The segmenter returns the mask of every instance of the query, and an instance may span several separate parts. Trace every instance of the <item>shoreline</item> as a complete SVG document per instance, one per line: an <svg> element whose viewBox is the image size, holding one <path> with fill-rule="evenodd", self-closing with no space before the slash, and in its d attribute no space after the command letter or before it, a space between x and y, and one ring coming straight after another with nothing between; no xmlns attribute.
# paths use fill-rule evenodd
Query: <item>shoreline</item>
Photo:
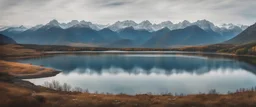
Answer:
<svg viewBox="0 0 256 107"><path fill-rule="evenodd" d="M60 73L61 71L56 70L51 68L44 67L30 64L17 62L12 62L4 60L0 60L0 64L1 72L3 73L7 73L17 79L24 79L41 78L54 76Z"/></svg>
<svg viewBox="0 0 256 107"><path fill-rule="evenodd" d="M210 52L196 51L47 51L42 53L44 54L43 56L51 55L66 54L190 54L201 55L199 54L207 55L211 55L226 56L243 57L256 57L256 55L240 55L229 53Z"/></svg>
<svg viewBox="0 0 256 107"><path fill-rule="evenodd" d="M42 52L41 55L36 55L18 56L0 56L0 59L4 60L8 60L25 59L45 57L57 55L75 55L88 54L90 55L97 54L95 55L100 54L164 54L162 55L166 54L175 55L179 54L184 55L201 55L218 56L236 57L249 57L256 58L256 55L240 55L229 53L225 53L211 52L193 51L121 51L117 52L105 51L53 51L48 51L46 52Z"/></svg>
<svg viewBox="0 0 256 107"><path fill-rule="evenodd" d="M43 78L56 76L58 74L62 72L60 71L55 70L51 72L47 72L41 73L40 72L32 74L13 74L15 75L11 74L12 75L16 78L19 79L32 79Z"/></svg>

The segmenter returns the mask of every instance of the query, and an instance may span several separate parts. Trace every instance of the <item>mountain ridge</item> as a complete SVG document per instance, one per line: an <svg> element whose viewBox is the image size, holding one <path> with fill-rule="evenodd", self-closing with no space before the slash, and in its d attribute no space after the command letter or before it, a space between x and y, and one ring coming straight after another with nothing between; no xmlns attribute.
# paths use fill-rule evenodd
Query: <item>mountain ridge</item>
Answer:
<svg viewBox="0 0 256 107"><path fill-rule="evenodd" d="M235 37L229 40L224 42L226 44L245 44L249 43L256 42L256 23L250 26L241 33Z"/></svg>
<svg viewBox="0 0 256 107"><path fill-rule="evenodd" d="M4 35L0 34L0 44L16 44L16 41L15 41L11 38Z"/></svg>
<svg viewBox="0 0 256 107"><path fill-rule="evenodd" d="M164 34L160 36L158 35L157 34L147 41L143 46L156 47L154 48L167 47L171 47L175 46L177 47L181 46L194 45L201 45L218 43L221 36L215 33L208 32L195 25L193 25L183 29L179 29L170 31L166 31L158 32L156 33L162 33Z"/></svg>
<svg viewBox="0 0 256 107"><path fill-rule="evenodd" d="M209 21L205 20L199 20L195 22L190 22L186 20L177 24L173 24L171 21L167 21L160 23L164 26L153 24L147 20L140 23L137 23L131 20L123 21L119 21L115 23L120 25L121 27L123 22L127 24L117 31L111 30L111 27L103 27L100 25L102 29L92 28L97 26L91 22L72 20L69 24L70 28L63 28L63 23L59 23L57 20L53 20L48 23L44 25L38 25L27 30L20 32L13 32L9 30L0 31L0 33L12 38L20 43L27 44L45 44L62 45L78 43L83 44L88 44L100 46L108 46L112 43L116 44L123 40L129 44L134 44L130 46L137 47L164 47L175 46L194 45L198 45L211 44L225 41L232 37L238 33L236 31L228 32L224 32L225 35L216 31L220 31L222 30ZM234 26L232 27L229 23L229 29L235 28L242 30L238 27ZM151 26L157 26L159 30L155 31L151 30L155 28ZM142 29L138 28L139 25ZM127 39L131 40L130 43ZM205 39L207 42L202 41ZM175 28L169 28L173 26ZM164 40L158 40L162 38ZM159 46L153 45L158 44ZM211 37L209 38L204 37ZM180 28L181 29L175 29ZM198 34L195 33L198 32Z"/></svg>

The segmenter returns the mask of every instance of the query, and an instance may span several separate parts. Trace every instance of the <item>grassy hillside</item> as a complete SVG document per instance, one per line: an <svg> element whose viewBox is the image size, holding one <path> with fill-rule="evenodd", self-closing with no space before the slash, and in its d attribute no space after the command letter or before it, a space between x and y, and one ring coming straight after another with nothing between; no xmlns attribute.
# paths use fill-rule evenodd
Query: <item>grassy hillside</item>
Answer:
<svg viewBox="0 0 256 107"><path fill-rule="evenodd" d="M223 44L219 44L203 46L198 46L192 47L194 46L181 48L176 48L176 50L183 51L194 51L209 52L226 53L228 53L238 55L256 55L256 42L252 42L254 43L250 43L242 45Z"/></svg>

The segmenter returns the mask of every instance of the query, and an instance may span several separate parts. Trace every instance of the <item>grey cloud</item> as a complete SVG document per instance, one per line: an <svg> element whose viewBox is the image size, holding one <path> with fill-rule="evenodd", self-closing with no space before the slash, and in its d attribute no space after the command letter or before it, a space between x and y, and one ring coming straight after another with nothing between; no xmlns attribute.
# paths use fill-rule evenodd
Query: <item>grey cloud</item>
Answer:
<svg viewBox="0 0 256 107"><path fill-rule="evenodd" d="M112 0L114 1L109 1L105 2L102 6L113 7L117 6L121 6L126 5L132 3L132 1L119 1L121 0L116 1Z"/></svg>
<svg viewBox="0 0 256 107"><path fill-rule="evenodd" d="M6 9L11 8L17 6L23 5L28 6L42 6L50 2L51 1L53 0L1 0L0 3L0 8L2 9Z"/></svg>
<svg viewBox="0 0 256 107"><path fill-rule="evenodd" d="M138 22L145 20L149 20L157 23L163 21L168 20L176 22L183 20L195 21L201 19L207 19L216 23L230 23L250 24L255 23L256 19L256 13L254 12L256 3L255 0L0 0L0 11L1 15L0 20L0 25L25 24L30 24L30 25L42 23L46 23L53 18L62 21L69 21L75 19L82 20L86 20L98 23L112 23L118 20L124 20L128 19L137 21ZM33 20L30 20L32 16Z"/></svg>

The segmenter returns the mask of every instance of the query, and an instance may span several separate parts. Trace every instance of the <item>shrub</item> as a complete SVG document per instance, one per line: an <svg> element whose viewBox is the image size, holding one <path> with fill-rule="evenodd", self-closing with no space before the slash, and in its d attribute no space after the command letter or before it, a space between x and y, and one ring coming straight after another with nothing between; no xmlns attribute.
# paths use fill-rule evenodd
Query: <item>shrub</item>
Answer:
<svg viewBox="0 0 256 107"><path fill-rule="evenodd" d="M83 89L79 87L76 87L72 90L75 92L83 92Z"/></svg>
<svg viewBox="0 0 256 107"><path fill-rule="evenodd" d="M54 90L60 91L71 92L71 91L75 92L90 92L86 89L85 91L83 91L83 89L79 87L74 87L76 88L72 89L71 85L70 85L66 83L65 82L62 86L58 81L54 80L51 82L44 82L43 86Z"/></svg>
<svg viewBox="0 0 256 107"><path fill-rule="evenodd" d="M250 51L251 54L256 54L256 46L255 46L251 48Z"/></svg>
<svg viewBox="0 0 256 107"><path fill-rule="evenodd" d="M209 90L208 94L217 94L219 93L215 90L217 89L212 89L210 90Z"/></svg>
<svg viewBox="0 0 256 107"><path fill-rule="evenodd" d="M34 98L38 101L42 103L45 103L46 102L46 98L43 96L39 95L35 95Z"/></svg>
<svg viewBox="0 0 256 107"><path fill-rule="evenodd" d="M244 48L239 48L241 49L237 49L236 52L237 55L247 54L247 51L249 51Z"/></svg>
<svg viewBox="0 0 256 107"><path fill-rule="evenodd" d="M62 87L62 91L68 91L66 92L71 91L71 86L66 83L64 83Z"/></svg>

